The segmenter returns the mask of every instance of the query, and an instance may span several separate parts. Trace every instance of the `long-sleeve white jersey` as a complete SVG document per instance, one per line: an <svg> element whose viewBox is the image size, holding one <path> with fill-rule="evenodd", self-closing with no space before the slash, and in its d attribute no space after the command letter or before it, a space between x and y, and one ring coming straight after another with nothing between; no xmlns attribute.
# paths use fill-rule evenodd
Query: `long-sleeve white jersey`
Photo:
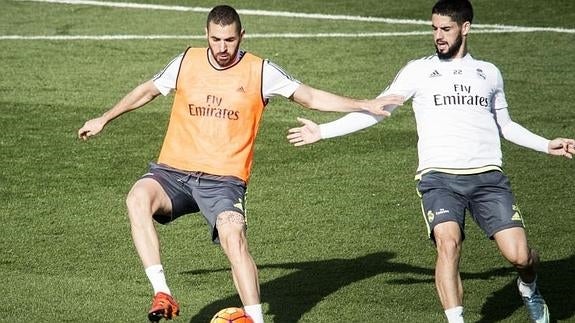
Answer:
<svg viewBox="0 0 575 323"><path fill-rule="evenodd" d="M382 92L380 96L393 94L404 96L406 100L413 98L412 104L417 124L419 165L418 172L437 168L455 171L462 171L476 169L488 166L502 166L502 154L500 144L500 135L513 142L543 152L547 152L548 140L532 133L509 118L501 73L497 67L490 63L474 59L468 54L463 58L447 60L441 60L435 55L412 61L401 70L387 89ZM321 125L322 137L328 137L356 131L376 123L383 118L363 113L346 116L329 124ZM330 129L339 129L337 134L330 134Z"/></svg>

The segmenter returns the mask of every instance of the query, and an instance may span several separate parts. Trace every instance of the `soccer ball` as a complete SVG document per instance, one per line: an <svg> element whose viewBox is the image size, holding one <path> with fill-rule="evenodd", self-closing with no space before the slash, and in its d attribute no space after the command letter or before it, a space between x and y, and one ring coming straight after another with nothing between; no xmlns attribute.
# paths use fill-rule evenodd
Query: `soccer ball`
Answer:
<svg viewBox="0 0 575 323"><path fill-rule="evenodd" d="M246 314L242 308L232 307L220 310L218 313L217 312L211 320L210 323L253 323L253 320Z"/></svg>

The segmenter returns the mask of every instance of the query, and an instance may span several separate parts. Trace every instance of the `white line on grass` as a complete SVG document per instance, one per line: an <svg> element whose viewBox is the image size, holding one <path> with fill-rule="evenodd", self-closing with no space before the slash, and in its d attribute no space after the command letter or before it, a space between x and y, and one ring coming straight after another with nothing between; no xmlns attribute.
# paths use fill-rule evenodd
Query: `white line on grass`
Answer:
<svg viewBox="0 0 575 323"><path fill-rule="evenodd" d="M420 20L354 16L317 14L244 9L237 11L243 15L247 15L315 19L361 21L394 24L429 25L428 21ZM103 35L99 36L83 35L54 35L50 36L0 35L0 40L106 40L171 39L204 39L206 36L188 35ZM100 6L122 8L200 12L209 12L210 8L131 3L84 0L17 0L20 1L82 5ZM318 33L314 34L292 33L250 34L245 36L249 38L323 38L368 37L382 37L426 35L430 32L417 31L413 32L391 32L369 33ZM478 28L475 32L480 33L530 32L542 32L575 33L575 29L540 27L531 27L485 24L474 24L472 28Z"/></svg>
<svg viewBox="0 0 575 323"><path fill-rule="evenodd" d="M147 40L170 39L205 39L206 35L55 35L37 36L15 35L8 35L4 36L0 36L0 40ZM245 38L336 38L379 37L409 36L418 35L428 35L430 32L390 32L388 33L322 33L312 34L290 33L251 34L246 34Z"/></svg>
<svg viewBox="0 0 575 323"><path fill-rule="evenodd" d="M403 19L341 15L333 15L309 13L300 13L280 11L252 10L246 9L239 9L239 14L247 15L281 17L315 19L338 20L364 21L371 22L380 22L394 24L429 25L429 21L425 20ZM177 6L150 4L144 4L120 2L114 2L87 0L18 0L22 1L69 4L100 6L123 8L149 9L158 10L184 11L197 12L209 12L212 8L197 7ZM575 29L544 27L532 27L516 26L493 24L474 24L474 28L501 29L505 29L518 30L524 32L529 32L542 31L564 33L575 33Z"/></svg>
<svg viewBox="0 0 575 323"><path fill-rule="evenodd" d="M238 13L242 15L267 16L276 17L299 18L334 20L340 20L363 21L372 22L395 23L404 24L429 25L429 22L421 20L399 19L395 19L375 17L369 17L342 15L332 15L308 13L302 13L279 11L256 10L244 9L237 9ZM100 6L120 8L148 9L159 10L181 11L192 12L209 12L212 8L177 6L133 3L119 2L96 1L88 0L18 0L20 1L54 3L66 4L85 5Z"/></svg>
<svg viewBox="0 0 575 323"><path fill-rule="evenodd" d="M161 40L178 39L201 40L205 39L206 35L42 35L39 36L35 35L30 36L24 35L0 35L0 40ZM247 34L244 36L247 38L260 39L283 38L289 38L293 39L302 38L357 38L380 37L415 36L426 35L430 35L431 31L415 31L411 32L393 32L371 33L318 33L314 34L292 33ZM539 31L532 28L522 28L520 29L490 29L478 30L473 33L507 33L530 32L535 32Z"/></svg>

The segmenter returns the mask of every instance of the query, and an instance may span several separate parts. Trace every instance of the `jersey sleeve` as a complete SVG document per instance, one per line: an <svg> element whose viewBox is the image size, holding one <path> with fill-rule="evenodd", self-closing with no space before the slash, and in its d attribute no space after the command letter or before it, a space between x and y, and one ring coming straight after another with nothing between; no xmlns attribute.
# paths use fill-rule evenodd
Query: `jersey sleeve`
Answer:
<svg viewBox="0 0 575 323"><path fill-rule="evenodd" d="M416 61L412 61L400 70L392 82L378 97L389 95L399 95L404 97L406 101L412 97L415 94L417 82L417 65Z"/></svg>
<svg viewBox="0 0 575 323"><path fill-rule="evenodd" d="M502 136L507 140L515 144L541 152L548 153L549 140L545 138L533 133L519 124L511 120L507 108L504 109L496 110L496 120Z"/></svg>
<svg viewBox="0 0 575 323"><path fill-rule="evenodd" d="M331 122L319 125L320 131L320 138L325 139L341 136L353 133L372 126L383 120L384 116L378 116L363 112L351 112L340 118ZM414 95L417 83L414 72L415 68L413 62L410 62L398 73L393 81L378 97L389 95L399 95L404 96L406 101ZM398 106L392 106L384 110L391 112Z"/></svg>
<svg viewBox="0 0 575 323"><path fill-rule="evenodd" d="M545 138L533 133L519 124L513 121L510 116L503 88L503 79L499 70L497 68L496 72L496 89L492 101L492 105L497 125L502 136L507 140L515 144L538 151L545 153L548 153L549 140Z"/></svg>
<svg viewBox="0 0 575 323"><path fill-rule="evenodd" d="M281 68L275 64L265 59L263 64L262 87L262 91L263 97L267 100L275 96L281 96L287 98L291 97L296 90L301 84L301 82L295 79Z"/></svg>
<svg viewBox="0 0 575 323"><path fill-rule="evenodd" d="M494 95L493 95L491 104L494 110L506 109L508 105L506 99L504 91L504 84L503 79L501 73L498 69L494 67L495 69L496 79L496 83Z"/></svg>
<svg viewBox="0 0 575 323"><path fill-rule="evenodd" d="M183 57L184 53L181 53L170 61L165 67L152 78L152 80L157 89L165 96L172 92L176 87L176 83L179 70Z"/></svg>
<svg viewBox="0 0 575 323"><path fill-rule="evenodd" d="M378 116L362 111L360 112L351 112L340 118L328 123L321 124L319 125L320 133L320 138L325 139L342 136L356 132L374 125L383 120L383 116Z"/></svg>

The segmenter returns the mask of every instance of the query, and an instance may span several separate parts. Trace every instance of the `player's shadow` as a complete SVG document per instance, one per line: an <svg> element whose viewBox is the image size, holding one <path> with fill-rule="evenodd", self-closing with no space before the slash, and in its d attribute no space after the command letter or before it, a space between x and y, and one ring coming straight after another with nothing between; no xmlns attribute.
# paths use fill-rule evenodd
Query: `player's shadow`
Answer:
<svg viewBox="0 0 575 323"><path fill-rule="evenodd" d="M551 316L551 321L554 322L572 319L575 315L575 292L572 287L575 283L575 254L567 258L558 260L542 262L538 271L541 278L538 282L538 286L548 305ZM478 323L488 323L506 321L516 310L525 310L517 289L516 280L516 272L511 266L507 266L479 273L474 273L462 272L461 275L464 285L466 280L488 280L494 277L510 276L513 277L507 284L494 291L490 296L486 298L480 311L481 317ZM420 284L425 282L434 283L433 277L430 279L416 279L412 278L395 280L389 281L390 284ZM473 291L466 291L467 294Z"/></svg>
<svg viewBox="0 0 575 323"><path fill-rule="evenodd" d="M539 288L548 305L551 316L552 322L554 322L572 319L575 315L575 291L573 287L575 284L575 254L567 258L558 260L542 262L539 271L541 279L538 282ZM497 322L503 320L511 315L515 311L523 307L523 303L519 297L515 279L512 279L509 283L493 293L491 296L486 299L481 310L482 318L479 323ZM514 272L511 268L508 272Z"/></svg>
<svg viewBox="0 0 575 323"><path fill-rule="evenodd" d="M304 314L310 310L326 297L347 285L386 272L400 272L411 273L429 276L433 276L433 270L389 261L396 255L388 252L379 252L352 259L334 259L322 261L260 265L258 269L275 268L296 269L296 271L276 279L261 284L262 300L269 304L268 313L274 316L274 322L298 322ZM239 299L237 294L217 301L206 306L190 319L191 323L203 323L208 322L215 312L223 308L237 306ZM198 274L203 272L191 271L187 274Z"/></svg>
<svg viewBox="0 0 575 323"><path fill-rule="evenodd" d="M349 284L387 272L418 274L427 277L418 279L413 277L388 281L391 284L408 284L434 283L434 270L390 261L396 255L389 252L379 252L352 259L333 259L324 261L259 265L260 269L273 268L296 269L296 271L271 281L261 284L262 297L269 305L268 313L274 316L274 322L296 322L324 298ZM540 276L539 286L548 304L553 322L571 319L575 314L575 292L572 287L575 283L575 254L565 259L542 262L539 270ZM524 307L518 295L515 278L512 278L509 283L492 293L485 301L481 309L481 318L477 323L483 323L504 321L516 311ZM207 323L216 311L226 307L237 306L239 299L236 294L207 305L191 318L190 323ZM503 267L479 273L461 272L462 280L488 280L494 277L509 276L515 277L515 271L510 267ZM214 271L190 271L186 274L202 274Z"/></svg>

